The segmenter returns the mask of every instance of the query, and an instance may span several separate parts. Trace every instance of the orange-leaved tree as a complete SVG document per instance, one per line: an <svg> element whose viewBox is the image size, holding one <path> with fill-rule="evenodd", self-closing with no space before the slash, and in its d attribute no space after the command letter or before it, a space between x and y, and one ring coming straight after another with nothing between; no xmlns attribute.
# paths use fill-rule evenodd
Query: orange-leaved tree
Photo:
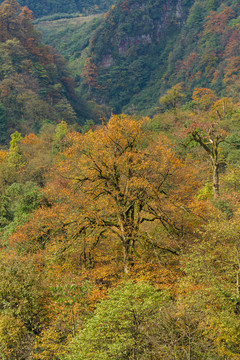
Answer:
<svg viewBox="0 0 240 360"><path fill-rule="evenodd" d="M44 192L48 202L35 212L31 221L21 231L22 235L16 234L12 237L11 241L27 251L52 251L73 265L91 269L98 264L123 267L126 275L138 259L143 259L143 254L149 252L158 259L163 255L177 256L187 241L198 221L195 194L199 184L193 164L187 164L177 157L166 138L161 135L156 137L144 131L144 125L148 122L148 118L138 119L124 115L111 117L107 125L84 135L73 133L67 134L66 146L57 157L56 169Z"/></svg>
<svg viewBox="0 0 240 360"><path fill-rule="evenodd" d="M63 176L74 179L75 195L79 201L78 234L91 230L95 233L95 245L99 244L102 239L111 239L119 243L123 253L123 264L126 275L134 261L134 256L137 244L146 238L146 224L153 223L161 227L162 236L168 239L163 250L178 254L181 239L186 236L186 231L190 229L192 223L191 210L194 189L198 186L193 168L186 165L172 151L166 138L160 136L155 139L143 132L144 123L148 122L148 118L138 119L124 115L112 117L107 125L93 132L89 131L81 140L80 146L76 143L65 152L66 159L62 162L59 168Z"/></svg>

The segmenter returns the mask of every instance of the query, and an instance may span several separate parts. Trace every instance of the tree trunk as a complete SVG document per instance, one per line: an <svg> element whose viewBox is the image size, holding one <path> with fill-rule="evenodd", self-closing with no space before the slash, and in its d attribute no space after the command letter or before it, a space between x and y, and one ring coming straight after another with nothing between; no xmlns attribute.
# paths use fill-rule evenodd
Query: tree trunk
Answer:
<svg viewBox="0 0 240 360"><path fill-rule="evenodd" d="M126 278L128 277L129 269L128 254L128 252L126 246L124 248L124 274Z"/></svg>
<svg viewBox="0 0 240 360"><path fill-rule="evenodd" d="M214 164L213 162L213 183L214 195L214 199L215 199L219 198L220 194L219 187L219 164L215 162Z"/></svg>
<svg viewBox="0 0 240 360"><path fill-rule="evenodd" d="M124 246L124 271L125 277L127 277L129 273L130 269L134 264L134 262L132 254L132 248L131 243L125 243Z"/></svg>
<svg viewBox="0 0 240 360"><path fill-rule="evenodd" d="M219 140L218 138L212 140L212 152L211 156L213 172L213 185L214 195L214 199L216 199L220 197L220 192L219 187L220 189L219 180L219 163L218 159L219 155L218 152Z"/></svg>

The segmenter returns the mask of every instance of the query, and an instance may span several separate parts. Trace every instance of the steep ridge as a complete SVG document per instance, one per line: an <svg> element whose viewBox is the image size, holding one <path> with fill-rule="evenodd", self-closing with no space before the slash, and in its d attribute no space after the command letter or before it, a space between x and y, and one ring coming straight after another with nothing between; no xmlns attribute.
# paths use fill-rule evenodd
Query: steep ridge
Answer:
<svg viewBox="0 0 240 360"><path fill-rule="evenodd" d="M157 67L161 74L164 68L164 63L178 35L187 19L189 7L192 1L172 0L156 1L136 0L120 1L107 15L103 23L97 30L90 41L91 45L90 55L86 61L83 71L86 84L90 86L93 94L98 98L109 103L113 110L119 112L123 106L127 105L131 99L133 95L138 93L147 86L152 73Z"/></svg>
<svg viewBox="0 0 240 360"><path fill-rule="evenodd" d="M182 83L186 93L191 94L193 89L197 87L205 87L210 88L216 92L219 96L228 96L237 97L239 92L240 58L239 46L240 42L240 5L239 1L195 1L182 32L174 46L172 53L168 60L168 68L164 77L164 83L161 88L162 92L176 83Z"/></svg>
<svg viewBox="0 0 240 360"><path fill-rule="evenodd" d="M7 0L0 7L0 63L1 61L0 82L1 130L0 139L3 144L10 134L16 130L20 131L24 134L30 131L38 131L45 122L55 122L63 120L67 120L73 123L80 123L90 116L87 106L75 92L75 85L66 68L64 59L53 51L50 47L41 45L40 35L31 23L32 17L32 12L25 7L23 8L14 0Z"/></svg>
<svg viewBox="0 0 240 360"><path fill-rule="evenodd" d="M183 89L190 100L193 89L197 87L209 87L220 95L226 95L226 90L231 97L238 93L239 56L240 30L240 5L238 1L203 0L166 0L160 1L148 0L119 1L106 15L99 27L90 36L85 43L77 45L69 51L68 57L76 69L79 63L86 61L82 71L80 66L78 73L82 72L81 88L90 98L94 97L100 103L107 103L114 112L129 111L148 111L156 106L160 96L177 83L181 83ZM64 55L67 55L68 42L64 41Z"/></svg>

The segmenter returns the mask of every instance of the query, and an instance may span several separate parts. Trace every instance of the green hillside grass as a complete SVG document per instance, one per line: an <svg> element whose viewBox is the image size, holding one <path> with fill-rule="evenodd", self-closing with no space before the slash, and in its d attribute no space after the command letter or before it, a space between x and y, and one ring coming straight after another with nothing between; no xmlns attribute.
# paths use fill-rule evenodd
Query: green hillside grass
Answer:
<svg viewBox="0 0 240 360"><path fill-rule="evenodd" d="M90 49L89 45L89 41L95 31L103 20L105 14L93 14L95 15L84 16L80 16L55 20L47 20L43 18L37 22L37 29L41 32L44 43L52 46L58 50L68 61L68 67L74 76L77 83L79 84L82 70Z"/></svg>

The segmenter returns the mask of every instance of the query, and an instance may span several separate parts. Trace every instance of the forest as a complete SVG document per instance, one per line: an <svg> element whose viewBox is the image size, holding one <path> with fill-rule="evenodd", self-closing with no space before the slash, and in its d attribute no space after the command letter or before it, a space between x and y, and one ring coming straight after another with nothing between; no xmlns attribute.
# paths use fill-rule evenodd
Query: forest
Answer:
<svg viewBox="0 0 240 360"><path fill-rule="evenodd" d="M43 33L44 41L50 45L54 45L63 56L67 58L79 84L79 90L91 99L95 98L98 103L104 102L115 113L135 111L144 115L154 115L158 106L159 97L165 94L172 87L180 82L189 102L195 88L209 88L221 96L238 97L239 87L236 76L239 72L239 22L240 6L239 1L202 0L195 1L189 0L181 1L181 9L177 0L148 1L144 0L130 0L126 2L121 1L111 8L103 20L96 18L89 23L75 27L70 24L54 32L42 26L38 27Z"/></svg>
<svg viewBox="0 0 240 360"><path fill-rule="evenodd" d="M58 14L58 16L62 16L64 14L73 14L77 13L88 14L107 11L110 6L114 3L114 0L70 0L66 1L62 0L44 0L44 2L33 0L19 0L19 4L22 6L26 6L34 12L34 17L39 18L45 16L49 16ZM4 0L0 0L1 4Z"/></svg>
<svg viewBox="0 0 240 360"><path fill-rule="evenodd" d="M183 1L180 8L177 0L137 0L119 1L105 14L95 14L78 23L75 18L53 19L39 18L35 26L31 7L22 6L15 0L6 0L0 6L0 319L0 360L240 360L240 137L239 128L240 114L239 81L240 10L238 1L199 0ZM134 28L137 19L145 20L145 27ZM132 38L127 35L131 28Z"/></svg>

